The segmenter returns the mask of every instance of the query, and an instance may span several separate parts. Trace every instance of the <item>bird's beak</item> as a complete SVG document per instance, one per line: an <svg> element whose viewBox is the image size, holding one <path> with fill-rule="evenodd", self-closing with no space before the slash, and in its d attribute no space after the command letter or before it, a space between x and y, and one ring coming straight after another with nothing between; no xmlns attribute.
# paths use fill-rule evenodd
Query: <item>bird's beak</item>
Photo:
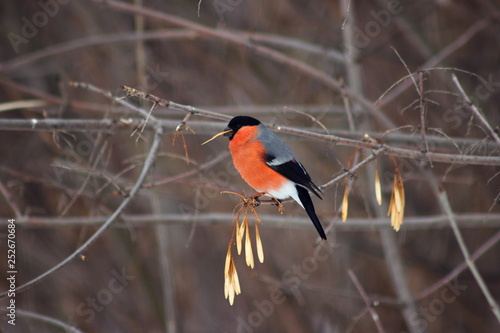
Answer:
<svg viewBox="0 0 500 333"><path fill-rule="evenodd" d="M220 136L224 135L233 131L232 129L228 129L230 130L226 130L215 135L211 138L203 143L201 144L203 145L211 141Z"/></svg>

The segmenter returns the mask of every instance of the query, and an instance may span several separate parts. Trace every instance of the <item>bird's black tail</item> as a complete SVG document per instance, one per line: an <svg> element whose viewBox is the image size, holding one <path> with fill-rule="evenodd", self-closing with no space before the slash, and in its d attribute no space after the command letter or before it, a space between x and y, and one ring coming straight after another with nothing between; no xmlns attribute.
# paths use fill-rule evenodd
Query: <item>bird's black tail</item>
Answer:
<svg viewBox="0 0 500 333"><path fill-rule="evenodd" d="M314 225L319 234L322 239L326 240L327 238L322 226L315 212L315 208L314 208L312 200L309 194L308 190L300 186L296 185L297 193L298 191L298 196L303 206Z"/></svg>

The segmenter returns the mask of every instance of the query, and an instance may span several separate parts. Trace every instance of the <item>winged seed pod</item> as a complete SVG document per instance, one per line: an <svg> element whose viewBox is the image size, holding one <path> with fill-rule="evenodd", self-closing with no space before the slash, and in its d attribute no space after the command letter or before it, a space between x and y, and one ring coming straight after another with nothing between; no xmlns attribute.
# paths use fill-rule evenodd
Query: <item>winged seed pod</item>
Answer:
<svg viewBox="0 0 500 333"><path fill-rule="evenodd" d="M375 162L375 193L377 202L380 207L382 204L382 198L380 180L379 176L378 163L376 159Z"/></svg>
<svg viewBox="0 0 500 333"><path fill-rule="evenodd" d="M342 222L345 222L347 218L348 212L348 201L349 187L346 181L346 186L345 186L343 199L342 204L342 209L341 207L342 213Z"/></svg>
<svg viewBox="0 0 500 333"><path fill-rule="evenodd" d="M255 208L256 202L253 198L248 199L242 195L232 192L223 191L223 193L228 193L237 195L241 197L241 201L236 206L233 212L236 216L234 222L233 234L229 243L226 258L224 272L224 290L225 298L229 300L230 305L233 305L235 296L241 293L240 285L234 261L231 251L231 247L236 243L237 255L241 255L243 244L243 238L245 238L244 242L245 252L245 260L247 265L253 269L255 264L251 240L249 221L249 211L250 209L255 217L255 242L258 260L262 263L264 262L264 255L262 242L257 224L262 223ZM282 211L282 206L280 203L278 206L279 211ZM240 218L243 212L243 216L240 225Z"/></svg>
<svg viewBox="0 0 500 333"><path fill-rule="evenodd" d="M263 263L264 261L264 256L262 243L258 227L258 223L256 221L255 225L255 229L256 237L255 236L257 252L258 258L260 263Z"/></svg>
<svg viewBox="0 0 500 333"><path fill-rule="evenodd" d="M250 234L247 220L242 221L245 225L246 230L245 245L245 257L247 266L251 267L253 270L254 266L254 261L253 252L250 239Z"/></svg>
<svg viewBox="0 0 500 333"><path fill-rule="evenodd" d="M243 222L240 226L238 219L237 219L235 223L236 231L236 239L237 251L238 255L241 255L242 245L242 240L245 233L245 228L246 226Z"/></svg>
<svg viewBox="0 0 500 333"><path fill-rule="evenodd" d="M225 298L229 300L230 305L233 305L235 296L241 293L241 290L239 280L233 258L231 252L231 243L230 243L226 257L224 273L224 290Z"/></svg>
<svg viewBox="0 0 500 333"><path fill-rule="evenodd" d="M405 198L404 188L401 174L398 168L396 168L394 178L393 188L387 216L391 216L391 225L395 231L399 231L401 224L402 226L404 216Z"/></svg>

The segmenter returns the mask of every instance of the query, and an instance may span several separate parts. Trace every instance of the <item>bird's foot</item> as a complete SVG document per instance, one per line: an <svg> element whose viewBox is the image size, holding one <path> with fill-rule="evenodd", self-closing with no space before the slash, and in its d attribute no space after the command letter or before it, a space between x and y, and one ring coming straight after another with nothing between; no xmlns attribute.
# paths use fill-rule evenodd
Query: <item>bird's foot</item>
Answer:
<svg viewBox="0 0 500 333"><path fill-rule="evenodd" d="M284 213L284 206L279 199L274 198L276 202L276 205L278 208L279 213L282 214Z"/></svg>
<svg viewBox="0 0 500 333"><path fill-rule="evenodd" d="M258 198L261 196L267 195L268 196L272 198L269 200L265 200L266 203L274 202L274 205L278 207L278 210L282 215L284 211L284 207L281 201L267 192L260 192L250 197L250 201L254 207L258 206L262 203L260 199Z"/></svg>
<svg viewBox="0 0 500 333"><path fill-rule="evenodd" d="M266 194L265 192L259 192L250 197L249 200L252 205L253 206L255 207L260 206L261 202L259 197Z"/></svg>

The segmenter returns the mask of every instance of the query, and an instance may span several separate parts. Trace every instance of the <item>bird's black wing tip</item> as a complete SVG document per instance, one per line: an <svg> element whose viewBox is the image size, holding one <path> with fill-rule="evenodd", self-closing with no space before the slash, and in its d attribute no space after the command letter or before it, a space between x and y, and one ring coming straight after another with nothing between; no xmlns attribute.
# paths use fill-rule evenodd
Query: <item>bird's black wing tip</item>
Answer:
<svg viewBox="0 0 500 333"><path fill-rule="evenodd" d="M317 216L313 205L312 200L306 188L299 185L296 185L297 192L300 200L303 206L314 225L318 233L323 240L327 239L325 232Z"/></svg>
<svg viewBox="0 0 500 333"><path fill-rule="evenodd" d="M322 240L327 240L327 237L325 232L321 225L322 224L319 224L319 228L317 228L317 230Z"/></svg>

